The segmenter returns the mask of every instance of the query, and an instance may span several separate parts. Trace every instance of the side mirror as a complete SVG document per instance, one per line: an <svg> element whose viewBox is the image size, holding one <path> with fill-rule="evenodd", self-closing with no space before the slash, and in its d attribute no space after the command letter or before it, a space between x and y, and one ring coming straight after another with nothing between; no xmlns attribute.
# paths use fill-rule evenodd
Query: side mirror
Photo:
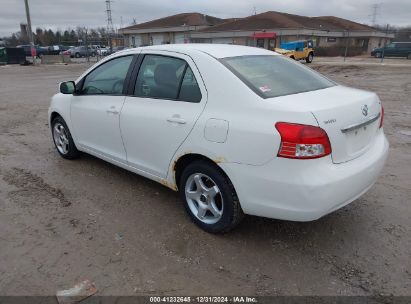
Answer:
<svg viewBox="0 0 411 304"><path fill-rule="evenodd" d="M65 82L61 82L59 87L60 89L60 93L65 94L71 94L75 93L76 89L74 81L69 81Z"/></svg>

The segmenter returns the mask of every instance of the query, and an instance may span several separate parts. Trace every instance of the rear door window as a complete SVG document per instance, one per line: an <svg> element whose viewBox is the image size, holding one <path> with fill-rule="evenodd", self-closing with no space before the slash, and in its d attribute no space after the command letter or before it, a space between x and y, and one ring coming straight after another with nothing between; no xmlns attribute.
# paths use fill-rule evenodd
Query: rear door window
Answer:
<svg viewBox="0 0 411 304"><path fill-rule="evenodd" d="M183 78L180 90L178 99L182 101L193 102L200 102L202 97L197 81L193 73L193 72L189 66L187 66L184 77Z"/></svg>
<svg viewBox="0 0 411 304"><path fill-rule="evenodd" d="M138 97L143 97L161 99L178 100L190 102L199 102L201 99L201 93L196 79L191 69L185 60L173 57L158 55L145 55L138 74L134 91L134 95Z"/></svg>

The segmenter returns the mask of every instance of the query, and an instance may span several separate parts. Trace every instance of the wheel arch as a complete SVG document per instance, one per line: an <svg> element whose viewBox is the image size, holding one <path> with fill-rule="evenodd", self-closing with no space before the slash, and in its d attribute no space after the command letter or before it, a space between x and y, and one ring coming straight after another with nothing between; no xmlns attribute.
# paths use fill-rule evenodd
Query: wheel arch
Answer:
<svg viewBox="0 0 411 304"><path fill-rule="evenodd" d="M77 139L74 133L73 134L72 126L70 122L67 118L69 117L69 113L63 114L65 111L61 109L59 110L55 108L52 108L49 113L49 125L51 130L52 128L52 124L53 120L57 117L61 117L67 125L67 126L69 129L74 142L77 147L78 147L77 143Z"/></svg>
<svg viewBox="0 0 411 304"><path fill-rule="evenodd" d="M52 111L50 115L50 118L49 122L51 127L51 124L56 117L62 117L64 119L62 115L56 111Z"/></svg>
<svg viewBox="0 0 411 304"><path fill-rule="evenodd" d="M209 163L215 167L219 170L231 181L229 177L225 171L218 165L225 160L222 158L217 158L213 159L202 154L198 153L187 153L182 155L174 160L172 166L172 172L174 180L176 186L176 190L178 190L180 180L183 170L190 164L196 161L204 161Z"/></svg>

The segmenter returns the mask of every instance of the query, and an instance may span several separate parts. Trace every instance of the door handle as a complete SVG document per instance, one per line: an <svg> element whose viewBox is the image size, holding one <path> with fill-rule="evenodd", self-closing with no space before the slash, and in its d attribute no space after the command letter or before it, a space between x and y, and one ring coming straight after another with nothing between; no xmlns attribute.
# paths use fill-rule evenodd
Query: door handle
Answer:
<svg viewBox="0 0 411 304"><path fill-rule="evenodd" d="M119 111L117 111L115 106L111 106L107 111L106 109L106 113L110 114L114 114L115 115L119 114Z"/></svg>
<svg viewBox="0 0 411 304"><path fill-rule="evenodd" d="M186 121L183 119L182 118L173 116L173 117L167 119L167 122L181 124L186 124Z"/></svg>

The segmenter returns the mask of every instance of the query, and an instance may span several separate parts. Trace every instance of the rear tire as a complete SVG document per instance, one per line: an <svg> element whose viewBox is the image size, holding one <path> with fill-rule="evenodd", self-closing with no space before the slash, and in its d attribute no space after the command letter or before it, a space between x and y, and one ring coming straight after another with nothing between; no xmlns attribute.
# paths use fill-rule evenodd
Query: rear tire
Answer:
<svg viewBox="0 0 411 304"><path fill-rule="evenodd" d="M56 116L58 117L54 118L51 124L51 128L53 140L57 151L60 155L62 157L66 159L74 159L79 157L80 153L77 149L74 142L69 129L63 118L60 116Z"/></svg>
<svg viewBox="0 0 411 304"><path fill-rule="evenodd" d="M80 58L81 57L80 53L75 53L75 58Z"/></svg>
<svg viewBox="0 0 411 304"><path fill-rule="evenodd" d="M224 233L229 231L239 224L244 215L234 188L228 177L215 165L210 162L204 161L195 161L187 166L182 173L179 184L179 190L180 196L184 203L186 211L196 225L207 232L212 233Z"/></svg>
<svg viewBox="0 0 411 304"><path fill-rule="evenodd" d="M411 59L411 52L409 55L408 53L407 59Z"/></svg>
<svg viewBox="0 0 411 304"><path fill-rule="evenodd" d="M311 63L313 60L314 55L313 54L311 51L308 56L306 58L306 63Z"/></svg>

